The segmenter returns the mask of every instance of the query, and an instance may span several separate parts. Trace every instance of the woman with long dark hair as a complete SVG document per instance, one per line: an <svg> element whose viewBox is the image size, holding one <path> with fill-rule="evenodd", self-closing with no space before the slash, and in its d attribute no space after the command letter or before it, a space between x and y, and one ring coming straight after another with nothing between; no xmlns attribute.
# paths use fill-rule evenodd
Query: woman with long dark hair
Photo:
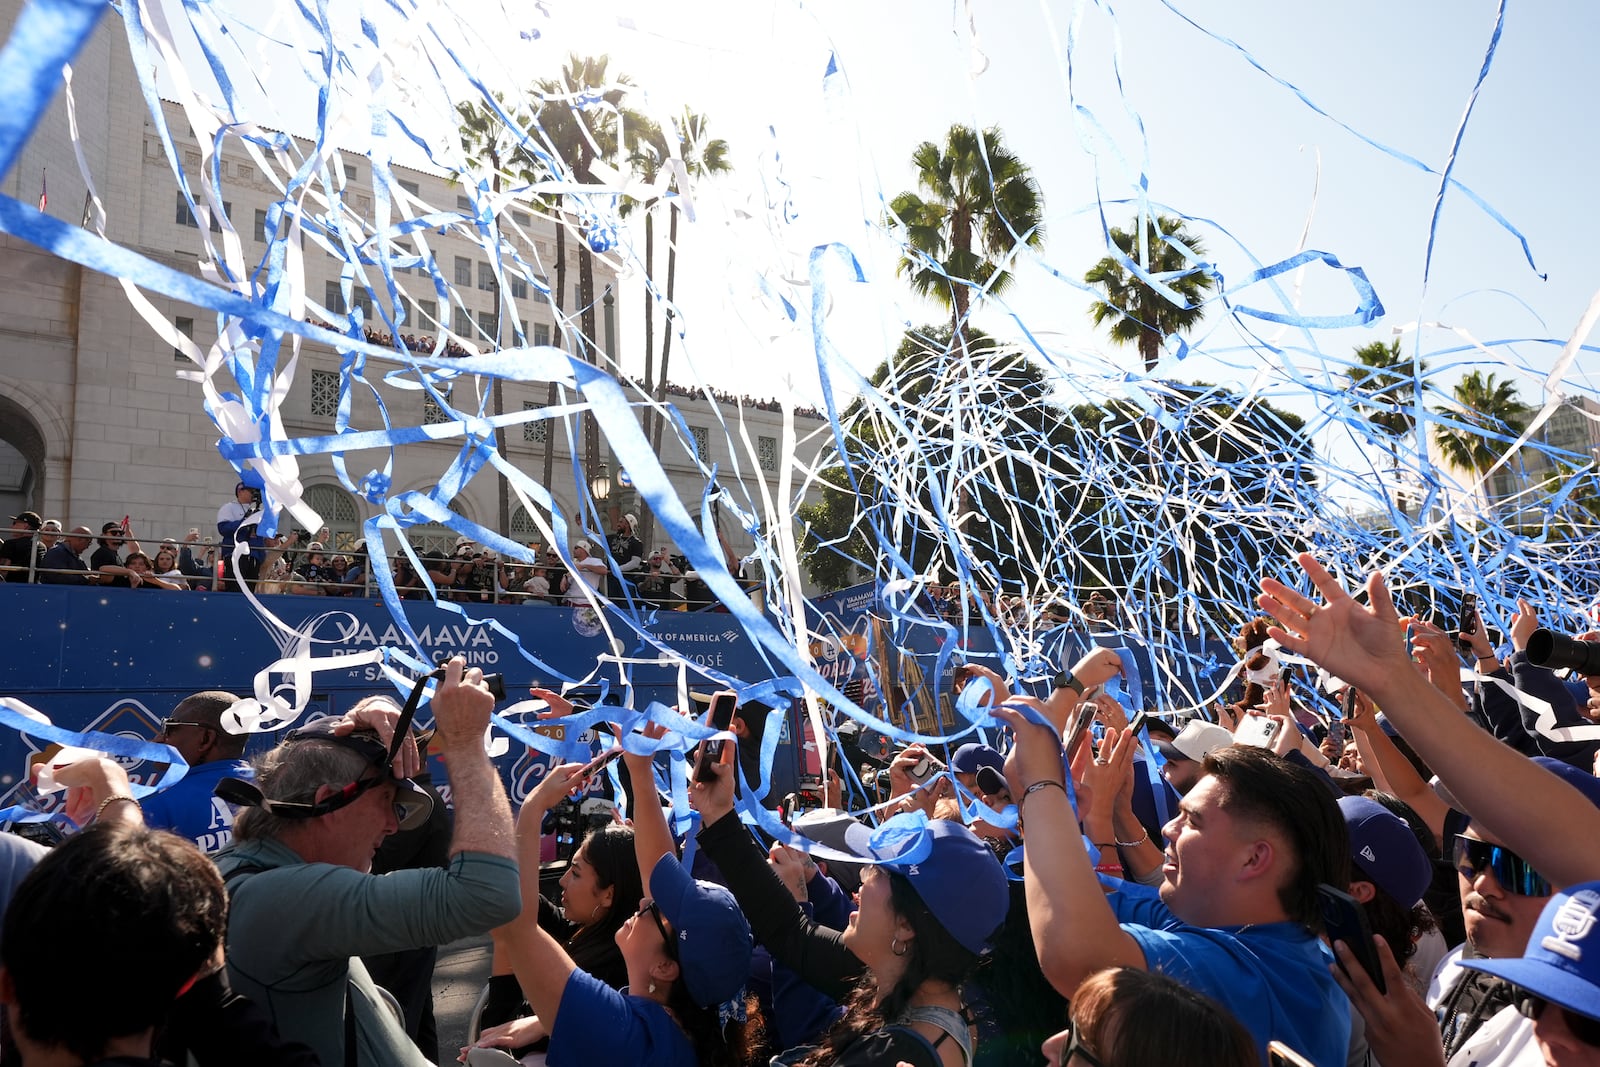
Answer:
<svg viewBox="0 0 1600 1067"><path fill-rule="evenodd" d="M543 812L525 804L517 829L525 908L522 917L497 931L527 1001L549 1037L548 1065L608 1063L679 1067L745 1067L752 1054L751 1033L760 1028L746 1022L745 982L749 971L751 943L749 928L735 901L722 887L695 881L677 859L665 816L649 791L640 790L646 799L634 812L634 852L641 880L651 892L621 924L615 936L628 979L625 991L615 990L578 967L573 957L538 921L539 838ZM560 797L581 787L585 768L576 764L553 767L539 792ZM628 756L628 766L634 782L652 782L651 758Z"/></svg>
<svg viewBox="0 0 1600 1067"><path fill-rule="evenodd" d="M626 964L616 938L644 895L636 858L633 830L615 823L592 831L582 842L561 879L562 901L559 907L541 896L539 902L539 925L559 942L579 968L618 991L629 985ZM479 1045L514 1049L517 1056L537 1049L539 1041L547 1035L538 1024L524 1021L534 1015L512 970L511 960L497 933L491 973L469 1040ZM527 800L523 810L531 821L533 811L544 812L553 801L543 787L554 779L547 777Z"/></svg>
<svg viewBox="0 0 1600 1067"><path fill-rule="evenodd" d="M814 987L841 1003L842 1012L818 1046L791 1051L783 1061L810 1067L908 1063L916 1067L965 1067L972 1059L975 1037L960 990L978 964L986 942L1004 920L1010 900L1005 875L990 849L960 823L903 815L893 828L901 834L875 834L864 826L850 827L850 843L867 859L856 908L844 932L819 927L807 916L768 865L766 854L734 815L730 751L725 749L708 782L695 781L690 798L706 823L697 840L708 857L718 865L760 943Z"/></svg>

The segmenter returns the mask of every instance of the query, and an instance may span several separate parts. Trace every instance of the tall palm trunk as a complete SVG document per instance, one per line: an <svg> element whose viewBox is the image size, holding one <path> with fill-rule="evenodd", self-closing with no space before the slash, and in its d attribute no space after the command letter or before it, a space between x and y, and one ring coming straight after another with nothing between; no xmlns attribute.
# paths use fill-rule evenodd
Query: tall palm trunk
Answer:
<svg viewBox="0 0 1600 1067"><path fill-rule="evenodd" d="M559 209L556 224L556 259L555 282L552 293L553 305L557 313L555 317L558 321L564 309L564 295L566 284L565 240L566 236L564 211ZM555 434L547 418L543 454L543 476L542 483L548 491L553 481L554 438ZM558 399L558 387L553 380L547 388L547 408L554 408ZM556 326L559 330L559 320Z"/></svg>
<svg viewBox="0 0 1600 1067"><path fill-rule="evenodd" d="M652 284L654 277L653 242L654 236L653 213L654 203L646 206L644 225L645 233L645 266L646 284L644 288L645 356L644 384L647 394L654 395L656 391L654 376L654 304L656 296ZM647 555L651 549L653 538L653 513L645 507L641 516L641 531L638 535ZM652 407L646 406L644 413L644 432L646 440L651 440L656 413Z"/></svg>
<svg viewBox="0 0 1600 1067"><path fill-rule="evenodd" d="M678 211L675 202L671 207L667 264L666 300L660 369L656 391L656 398L659 404L665 400L672 335L677 247ZM661 439L665 418L659 417L654 420L654 432L651 440L652 452L659 458L661 454Z"/></svg>
<svg viewBox="0 0 1600 1067"><path fill-rule="evenodd" d="M598 328L596 317L596 301L594 289L593 253L586 233L579 245L579 282L582 305L580 309L580 356L587 363L596 364L594 339ZM586 411L579 414L583 452L583 476L585 486L591 484L599 469L599 446L597 421ZM592 156L586 148L581 150L575 173L577 180L584 185L592 183Z"/></svg>
<svg viewBox="0 0 1600 1067"><path fill-rule="evenodd" d="M498 479L498 521L497 532L504 536L509 536L511 528L510 502L511 494L510 480L501 474ZM494 287L494 294L496 302L496 335L494 339L497 350L503 348L505 334L506 302L502 287L497 278ZM491 390L493 413L497 417L504 414L505 409L503 377L496 375L493 380ZM504 425L496 425L494 432L496 450L503 459L509 460L506 431ZM492 190L496 195L500 192L499 155L491 149L491 161L493 169Z"/></svg>

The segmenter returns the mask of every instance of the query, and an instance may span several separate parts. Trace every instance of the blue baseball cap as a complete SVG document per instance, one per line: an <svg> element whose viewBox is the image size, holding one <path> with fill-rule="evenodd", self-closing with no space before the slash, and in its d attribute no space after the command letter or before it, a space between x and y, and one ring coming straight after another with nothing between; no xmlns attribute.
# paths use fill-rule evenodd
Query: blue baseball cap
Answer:
<svg viewBox="0 0 1600 1067"><path fill-rule="evenodd" d="M950 768L957 773L974 774L982 767L987 766L1003 774L1004 770L1004 756L992 747L978 742L971 742L958 747L951 757Z"/></svg>
<svg viewBox="0 0 1600 1067"><path fill-rule="evenodd" d="M672 926L680 971L690 996L700 1007L716 1007L738 996L748 977L753 946L749 925L736 900L725 887L694 879L674 856L665 853L650 874L650 895Z"/></svg>
<svg viewBox="0 0 1600 1067"><path fill-rule="evenodd" d="M867 863L885 867L906 877L936 920L963 946L978 955L1005 919L1011 902L1006 875L993 851L961 823L942 819L928 820L923 812L915 812L894 816L875 829L859 823L846 829L845 838L852 852Z"/></svg>
<svg viewBox="0 0 1600 1067"><path fill-rule="evenodd" d="M1497 959L1461 959L1461 966L1498 976L1553 1004L1592 1019L1600 1019L1600 882L1582 883L1552 897L1543 910L1522 957Z"/></svg>
<svg viewBox="0 0 1600 1067"><path fill-rule="evenodd" d="M1406 822L1375 801L1365 796L1343 796L1337 802L1348 831L1351 859L1361 876L1381 889L1404 908L1414 908L1433 881L1432 863Z"/></svg>

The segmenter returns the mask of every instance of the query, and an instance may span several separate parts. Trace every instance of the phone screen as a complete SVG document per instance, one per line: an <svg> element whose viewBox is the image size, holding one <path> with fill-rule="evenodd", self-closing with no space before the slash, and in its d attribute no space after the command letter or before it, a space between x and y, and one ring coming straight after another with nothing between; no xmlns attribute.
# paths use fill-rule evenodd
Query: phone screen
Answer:
<svg viewBox="0 0 1600 1067"><path fill-rule="evenodd" d="M730 729L738 698L733 691L723 690L714 695L710 707L709 724L713 729L721 731ZM720 738L702 742L695 774L697 782L709 782L715 779L711 769L721 758L726 742Z"/></svg>

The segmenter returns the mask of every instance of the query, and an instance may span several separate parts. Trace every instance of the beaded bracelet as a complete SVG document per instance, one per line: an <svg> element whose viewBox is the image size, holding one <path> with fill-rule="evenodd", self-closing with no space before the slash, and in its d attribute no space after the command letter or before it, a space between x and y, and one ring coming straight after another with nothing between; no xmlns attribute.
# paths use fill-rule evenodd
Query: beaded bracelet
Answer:
<svg viewBox="0 0 1600 1067"><path fill-rule="evenodd" d="M121 801L133 803L137 807L141 807L137 799L131 795L123 794L114 794L101 801L95 812L93 821L98 821L108 806L116 802Z"/></svg>

